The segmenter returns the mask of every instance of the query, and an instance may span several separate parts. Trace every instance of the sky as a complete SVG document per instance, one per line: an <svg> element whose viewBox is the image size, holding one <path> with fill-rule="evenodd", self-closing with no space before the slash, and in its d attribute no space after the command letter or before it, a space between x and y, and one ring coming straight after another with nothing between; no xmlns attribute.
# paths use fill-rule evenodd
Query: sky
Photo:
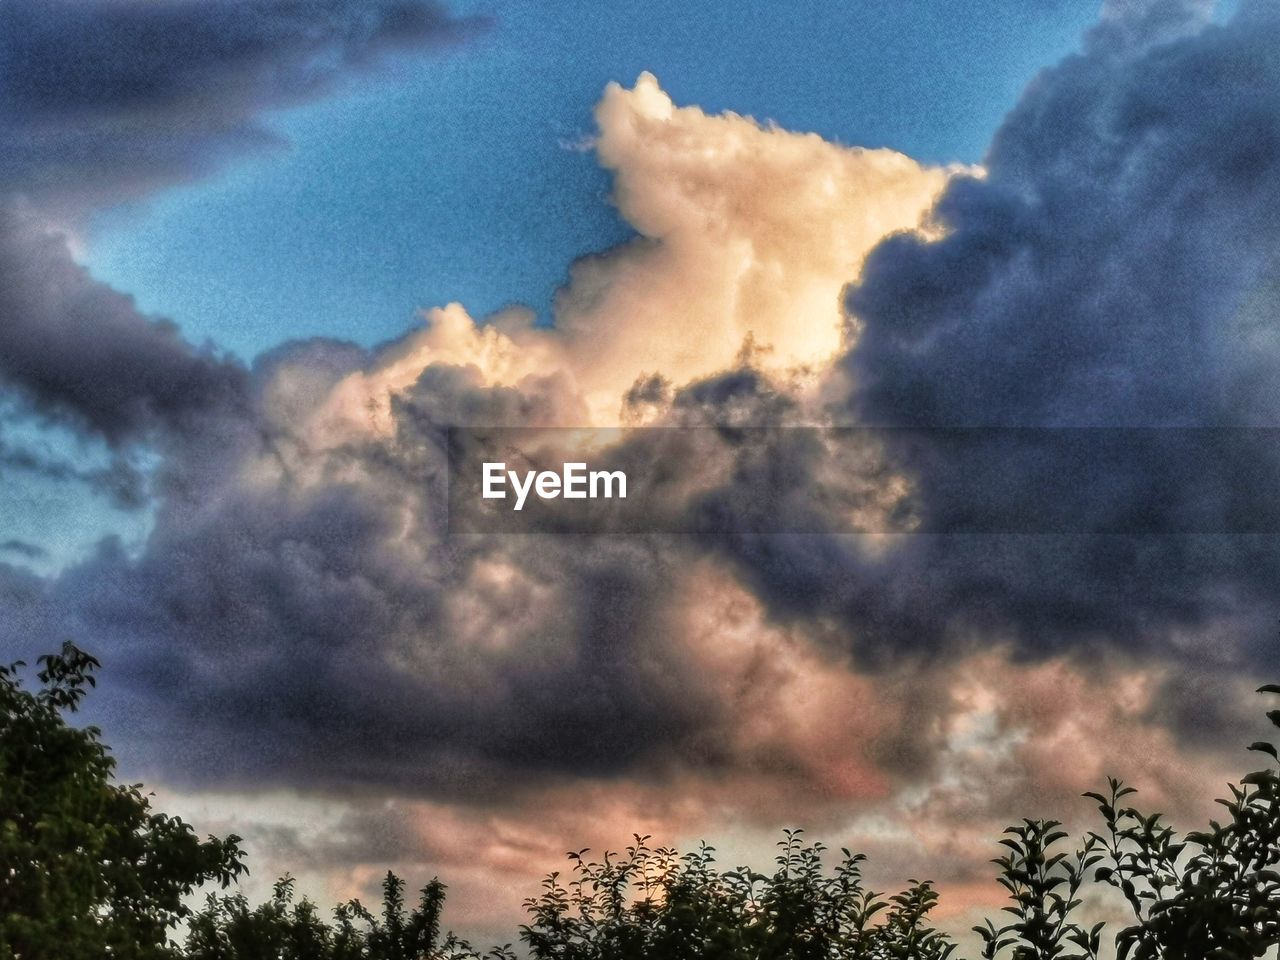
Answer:
<svg viewBox="0 0 1280 960"><path fill-rule="evenodd" d="M266 126L288 144L245 158L216 177L99 215L82 256L98 276L137 297L143 309L174 317L197 343L207 337L246 359L287 339L327 334L371 345L399 334L421 308L459 301L479 317L512 303L528 304L549 321L551 300L574 258L623 242L631 233L608 203L609 179L586 147L594 131L591 110L607 82L631 83L643 71L653 72L676 99L715 112L730 110L848 144L891 147L930 163L979 162L994 128L1035 72L1073 49L1096 13L1094 0L986 0L957 16L943 4L912 3L681 4L512 3L454 7L459 14L489 17L492 24L462 45L359 79L335 98L268 116Z"/></svg>
<svg viewBox="0 0 1280 960"><path fill-rule="evenodd" d="M1274 679L1280 520L1270 494L1280 468L1268 431L1280 426L1280 18L1270 2L1180 0L942 3L615 5L322 0L9 0L0 18L0 660L31 659L71 638L105 663L91 708L128 777L146 780L161 807L246 838L260 890L286 869L324 900L368 894L386 869L451 885L450 922L481 939L508 940L522 901L568 849L623 845L634 832L765 862L783 825L868 852L879 888L927 874L940 882L944 923L962 931L999 896L986 867L1001 827L1023 816L1080 817L1080 794L1114 773L1184 823L1204 817L1257 731L1251 688ZM613 429L602 455L637 469L649 533L564 535L534 528L451 534L446 447L456 428L497 426L553 437L565 427ZM1022 512L1050 508L1052 523L1027 527ZM958 447L954 428L979 431L975 447Z"/></svg>

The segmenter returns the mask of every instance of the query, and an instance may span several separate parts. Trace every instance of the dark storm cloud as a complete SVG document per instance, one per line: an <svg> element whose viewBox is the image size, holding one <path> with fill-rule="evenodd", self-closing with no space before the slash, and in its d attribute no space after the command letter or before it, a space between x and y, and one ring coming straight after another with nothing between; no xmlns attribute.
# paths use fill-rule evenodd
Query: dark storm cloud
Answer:
<svg viewBox="0 0 1280 960"><path fill-rule="evenodd" d="M658 548L644 541L528 540L515 547L490 538L458 545L442 540L437 486L439 425L473 420L532 424L570 421L583 410L558 375L526 378L517 388L483 386L467 367L432 366L394 404L397 438L356 440L317 452L293 430L343 375L377 364L377 358L346 344L322 341L286 346L258 359L253 368L184 340L175 325L141 315L130 298L91 278L49 223L75 226L88 211L208 172L230 154L271 140L259 119L262 110L312 97L397 48L453 40L479 25L412 1L287 0L15 2L0 6L0 375L39 414L100 434L118 449L143 439L157 449L155 528L137 556L108 539L91 558L47 581L0 565L7 650L74 638L103 657L120 697L114 725L140 766L163 761L165 778L248 788L267 783L349 788L365 785L431 795L500 796L519 782L658 766L700 737L700 757L714 753L715 698L660 622L674 575Z"/></svg>
<svg viewBox="0 0 1280 960"><path fill-rule="evenodd" d="M239 499L217 510L208 527L177 531L135 563L111 551L62 578L56 596L91 613L96 645L112 663L112 674L137 694L126 705L129 748L163 758L166 779L246 788L268 782L325 788L388 787L418 795L496 798L559 776L607 775L637 768L651 755L663 756L707 721L697 678L673 673L654 619L662 580L637 544L582 550L567 542L530 543L510 557L557 597L557 610L540 613L521 606L521 595L488 597L466 575L507 551L481 549L424 567L394 547L396 511L354 490L332 490L296 502L296 496ZM488 628L468 631L450 608L450 593L486 620ZM436 553L448 549L419 531L416 538Z"/></svg>
<svg viewBox="0 0 1280 960"><path fill-rule="evenodd" d="M947 237L933 244L902 234L872 253L849 305L861 322L861 338L848 363L859 382L855 400L862 422L968 426L1011 425L1231 426L1280 424L1276 317L1280 246L1280 56L1276 55L1280 16L1265 21L1220 27L1136 53L1096 48L1041 77L998 134L987 160L986 178L958 180L945 194L934 212Z"/></svg>
<svg viewBox="0 0 1280 960"><path fill-rule="evenodd" d="M37 411L97 432L114 444L159 428L182 429L194 420L238 404L244 381L244 369L208 348L198 348L185 341L174 324L141 316L130 298L95 280L72 259L64 240L33 225L28 218L0 211L0 382L18 389Z"/></svg>
<svg viewBox="0 0 1280 960"><path fill-rule="evenodd" d="M477 21L451 19L438 5L420 0L11 0L0 5L0 384L15 390L39 412L98 433L115 445L165 430L190 431L192 418L221 415L239 403L245 373L236 363L185 341L174 324L141 315L130 298L93 279L76 263L54 224L75 227L91 210L142 195L158 187L206 174L240 151L274 139L261 122L261 111L319 96L341 79L399 50L453 41L482 25Z"/></svg>
<svg viewBox="0 0 1280 960"><path fill-rule="evenodd" d="M1280 13L1254 4L1229 25L1202 27L1203 4L1117 3L1081 53L1039 77L999 131L980 178L960 177L945 192L932 215L946 236L931 241L909 233L890 238L873 251L847 299L860 338L844 364L854 385L850 409L859 424L918 427L1235 427L1280 425L1280 54ZM907 473L926 528L944 529L946 516L1003 511L1010 502L1044 502L1059 516L1078 518L1081 536L933 536L896 538L892 546L855 538L718 536L715 542L780 617L837 616L847 623L860 653L876 661L908 650L936 654L1005 636L1033 654L1110 645L1229 662L1243 655L1257 667L1273 658L1280 548L1275 536L1186 535L1185 512L1205 507L1182 480L1198 477L1196 466L1181 461L1186 433L1151 431L1144 456L1128 458L1101 486L1115 492L1104 500L1073 485L1072 443L1061 443L1030 471L1013 455L976 464L939 454L917 458L894 440L926 435L883 433L883 461ZM1185 531L1171 536L1086 536L1110 516L1140 517L1146 528ZM1252 450L1234 450L1242 470L1275 464L1275 448L1263 431ZM816 463L795 473L796 503L821 504ZM1256 501L1231 505L1241 516L1274 516L1274 500L1265 489ZM723 491L725 502L752 503L750 482ZM1181 633L1200 639L1175 651L1169 638Z"/></svg>
<svg viewBox="0 0 1280 960"><path fill-rule="evenodd" d="M321 95L345 74L366 68L395 50L454 41L483 26L480 21L453 19L435 3L413 0L11 0L0 7L0 183L6 191L58 210L120 200L163 184L206 174L236 152L276 140L260 121L260 111Z"/></svg>
<svg viewBox="0 0 1280 960"><path fill-rule="evenodd" d="M372 438L315 452L287 429L296 408L370 357L347 344L317 341L279 349L258 361L250 391L257 430L228 433L190 459L181 448L159 474L165 490L145 551L133 558L112 542L29 597L30 582L15 574L14 589L43 635L73 635L108 661L120 712L112 722L139 767L163 760L164 779L250 788L266 782L337 789L388 787L419 796L494 798L569 775L611 775L661 762L716 720L712 699L662 626L662 599L672 591L674 572L654 544L621 538L585 545L570 538L475 538L458 543L443 538L442 419L451 409L537 419L538 386L527 384L528 393L476 386L456 367L430 367L397 408L400 427L394 440Z"/></svg>

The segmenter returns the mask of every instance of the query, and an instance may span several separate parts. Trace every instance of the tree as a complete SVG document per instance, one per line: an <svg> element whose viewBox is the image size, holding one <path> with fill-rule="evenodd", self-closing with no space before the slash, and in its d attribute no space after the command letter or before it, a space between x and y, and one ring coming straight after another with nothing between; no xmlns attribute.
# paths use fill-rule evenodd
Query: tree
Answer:
<svg viewBox="0 0 1280 960"><path fill-rule="evenodd" d="M95 727L77 728L66 721L95 682L96 660L68 643L60 653L39 658L38 691L23 689L20 663L0 668L0 960L99 960L104 957L150 960L175 956L169 933L189 911L183 899L209 880L227 886L244 871L237 837L199 839L190 826L178 818L155 812L139 786L114 782L115 763Z"/></svg>
<svg viewBox="0 0 1280 960"><path fill-rule="evenodd" d="M705 846L683 856L671 848L650 849L647 837L637 836L622 854L607 852L598 860L585 858L586 850L571 854L572 874L564 881L558 872L546 877L541 895L526 902L531 921L520 933L535 960L891 960L944 960L952 954L955 944L927 923L938 896L928 881L886 900L865 887L860 874L864 856L842 851L843 856L831 869L824 866L824 845L804 842L801 830L786 830L772 874L760 874L745 867L723 872L716 868L712 848Z"/></svg>
<svg viewBox="0 0 1280 960"><path fill-rule="evenodd" d="M1280 945L1280 770L1275 765L1243 776L1239 785L1229 784L1230 798L1217 800L1227 813L1224 822L1212 821L1208 829L1180 835L1157 814L1146 814L1121 802L1136 792L1116 779L1108 780L1108 794L1087 794L1097 803L1105 828L1089 838L1108 858L1096 878L1119 889L1132 910L1135 922L1116 936L1118 960L1232 960L1263 957ZM1260 740L1249 748L1280 762L1275 744ZM1272 724L1280 728L1280 709L1266 713ZM1280 695L1280 685L1266 685L1259 692Z"/></svg>
<svg viewBox="0 0 1280 960"><path fill-rule="evenodd" d="M388 871L383 883L383 908L378 918L355 899L334 908L334 924L325 924L310 899L295 900L293 879L287 876L277 882L270 900L252 909L243 894L209 895L204 909L191 918L184 956L189 960L483 960L466 941L441 931L440 916L445 897L445 885L435 878L422 889L418 906L412 910L406 909L403 880ZM515 960L504 946L484 955L491 960Z"/></svg>

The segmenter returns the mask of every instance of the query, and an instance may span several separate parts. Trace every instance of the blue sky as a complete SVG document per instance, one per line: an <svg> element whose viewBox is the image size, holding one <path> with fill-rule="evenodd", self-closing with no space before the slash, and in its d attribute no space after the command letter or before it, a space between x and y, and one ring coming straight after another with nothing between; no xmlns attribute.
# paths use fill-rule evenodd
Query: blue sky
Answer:
<svg viewBox="0 0 1280 960"><path fill-rule="evenodd" d="M606 201L610 182L591 154L565 148L592 131L591 109L609 80L629 85L643 69L655 73L677 102L742 113L848 144L892 147L926 162L979 161L996 125L1034 73L1078 46L1080 35L1097 16L1097 0L983 0L963 6L920 0L873 0L857 3L654 3L611 6L577 0L553 3L467 1L450 10L493 16L493 28L465 45L398 65L394 77L370 77L336 99L276 114L269 123L288 144L241 160L215 177L100 216L83 256L96 275L135 296L143 310L170 316L197 342L208 338L246 358L285 339L327 334L368 344L396 336L412 323L415 309L458 300L479 316L514 301L533 305L544 318L573 258L615 244L629 234Z"/></svg>

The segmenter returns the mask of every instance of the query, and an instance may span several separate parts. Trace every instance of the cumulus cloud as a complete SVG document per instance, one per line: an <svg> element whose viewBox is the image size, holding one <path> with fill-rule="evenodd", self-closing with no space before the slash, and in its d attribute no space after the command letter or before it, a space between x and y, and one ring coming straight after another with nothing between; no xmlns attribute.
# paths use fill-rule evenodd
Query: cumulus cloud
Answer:
<svg viewBox="0 0 1280 960"><path fill-rule="evenodd" d="M387 428L390 398L411 386L426 367L442 364L469 365L483 385L518 386L525 378L559 376L573 401L552 422L568 426L605 426L623 422L625 396L635 385L657 377L680 385L722 372L746 356L755 367L775 373L825 367L839 350L844 332L839 291L858 271L866 253L889 232L916 228L953 170L925 167L895 151L840 147L812 134L793 133L733 114L711 116L696 107L677 107L650 74L642 74L631 90L611 83L598 106L596 150L603 166L614 174L614 202L640 236L621 247L575 261L554 306L555 329L534 329L532 313L516 309L478 324L459 304L427 312L426 328L387 350L372 370L355 373L330 401L335 418Z"/></svg>
<svg viewBox="0 0 1280 960"><path fill-rule="evenodd" d="M979 538L942 548L931 538L763 537L665 538L445 537L443 431L454 424L570 426L622 423L640 405L661 422L796 422L848 415L830 404L839 384L853 383L853 413L875 422L881 390L897 386L889 325L950 291L992 275L1006 232L977 245L987 259L946 252L967 242L966 224L950 210L970 197L1008 197L1007 168L1027 178L1055 164L1010 165L1001 152L1057 86L1045 77L1001 134L984 178L923 168L894 153L843 148L738 118L675 107L651 77L607 91L598 112L601 160L616 173L618 205L643 236L579 266L557 304L556 327L542 330L520 309L477 323L457 304L428 312L422 329L370 353L329 341L292 345L263 357L249 375L244 426L207 441L199 459L174 456L150 544L136 560L110 548L60 578L52 593L90 623L139 697L137 715L171 711L170 723L138 725L133 734L161 757L170 738L184 742L185 763L167 763L170 777L233 783L278 782L331 790L384 789L427 798L494 798L582 777L752 783L763 810L799 786L832 802L864 802L894 789L895 777L926 776L936 761L925 713L913 724L859 676L868 662L890 672L1004 643L1045 654L1113 646L1171 654L1170 634L1244 616L1232 595L1205 607L1164 581L1170 556L1130 540ZM840 507L876 505L889 475L866 451L839 454L782 430L765 453L791 467L795 509ZM742 654L689 610L720 610L729 595L751 605L767 643ZM758 503L760 473L730 450L721 485L701 507ZM1067 77L1169 56L1168 44L1123 57L1094 52L1061 68ZM959 265L944 285L901 274L902 251ZM839 291L858 271L849 330L842 330ZM978 315L993 327L1023 315L992 303ZM1014 362L988 345L987 377ZM844 731L813 732L818 717L841 717ZM1226 552L1180 545L1183 561ZM1153 589L1163 590L1163 618L1151 617ZM943 364L963 362L959 347L938 354ZM923 365L933 354L915 348L903 355ZM1213 571L1224 579L1238 570L1236 559ZM798 710L780 690L812 702ZM1000 327L1001 348L1020 339ZM852 344L841 367L826 366Z"/></svg>
<svg viewBox="0 0 1280 960"><path fill-rule="evenodd" d="M1267 214L1280 182L1274 19L1210 27L1189 37L1135 50L1097 45L1042 76L996 136L981 178L955 181L932 213L946 237L933 243L903 234L878 247L848 303L862 326L857 348L848 359L859 384L854 399L864 422L953 425L1108 426L1274 426L1280 419L1273 386L1279 361L1274 322L1279 220Z"/></svg>
<svg viewBox="0 0 1280 960"><path fill-rule="evenodd" d="M455 425L572 426L619 423L625 396L649 369L680 385L666 404L688 416L711 419L738 401L750 417L771 397L795 407L772 378L835 352L840 342L839 290L880 234L913 226L948 175L886 151L849 150L738 118L675 109L650 77L631 91L610 88L599 111L602 151L619 176L620 207L647 236L580 269L558 302L555 329L537 329L526 311L513 310L477 325L457 304L427 312L423 328L370 353L323 340L284 347L258 359L245 394L243 425L203 439L198 458L183 448L159 470L165 492L146 551L134 560L111 548L61 576L56 593L73 607L92 595L93 622L151 709L169 710L163 698L184 690L171 724L138 726L136 738L182 739L187 761L170 775L235 784L275 780L327 789L385 788L427 797L494 797L584 776L682 777L699 768L731 782L796 752L792 783L826 782L831 797L884 789L871 760L851 766L782 710L728 696L725 671L757 672L766 654L698 666L711 641L690 644L689 601L672 608L665 601L690 589L687 546L648 538L602 538L586 546L570 538L446 538L444 430ZM741 372L744 389L696 377L742 361L744 340L769 353L761 372ZM853 236L818 258L811 223L820 207ZM752 307L758 264L788 290ZM824 176L811 199L798 194L807 169ZM693 297L712 339L691 322L683 296ZM829 712L848 689L832 667ZM823 351L811 355L807 329L822 328ZM871 715L865 709L847 714L851 728Z"/></svg>
<svg viewBox="0 0 1280 960"><path fill-rule="evenodd" d="M577 262L556 304L556 327L570 341L578 377L597 421L617 415L618 396L641 376L657 373L679 384L731 368L746 344L756 365L773 371L826 364L843 342L839 290L857 273L867 252L888 233L916 228L951 172L922 166L895 151L840 147L812 134L794 134L732 114L709 116L696 107L676 107L651 75L642 75L630 91L611 84L597 108L598 156L614 176L614 197L620 213L642 236L624 248Z"/></svg>

